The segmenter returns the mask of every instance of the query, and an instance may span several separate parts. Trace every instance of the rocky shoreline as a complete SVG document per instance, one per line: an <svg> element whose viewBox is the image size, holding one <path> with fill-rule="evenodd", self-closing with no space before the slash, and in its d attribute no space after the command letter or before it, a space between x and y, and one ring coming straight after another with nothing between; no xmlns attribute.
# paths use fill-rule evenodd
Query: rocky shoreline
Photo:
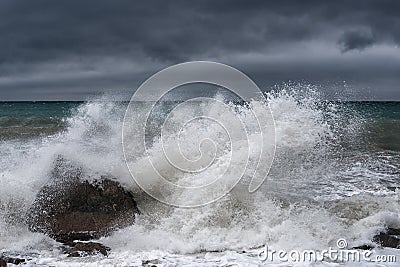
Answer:
<svg viewBox="0 0 400 267"><path fill-rule="evenodd" d="M109 235L115 230L134 224L136 215L140 213L132 194L114 179L106 176L91 177L90 182L86 178L81 168L76 166L71 162L60 156L56 160L48 183L41 188L29 210L26 216L26 222L30 231L43 233L61 243L60 248L70 257L80 257L98 254L107 256L110 249L102 244L88 241ZM7 263L20 264L30 260L2 254L0 258L0 267L6 266Z"/></svg>
<svg viewBox="0 0 400 267"><path fill-rule="evenodd" d="M82 257L96 255L107 256L111 249L99 243L90 241L111 234L115 229L126 227L135 223L135 216L140 213L133 195L114 179L106 176L92 177L89 183L81 169L62 157L57 157L49 182L41 188L27 215L27 225L31 231L43 233L59 242L61 251L71 257ZM356 247L352 249L369 250L380 247L400 249L400 229L389 228L375 235L369 244ZM23 264L28 262L33 258L4 253L0 255L0 267L5 267L9 264Z"/></svg>
<svg viewBox="0 0 400 267"><path fill-rule="evenodd" d="M70 257L83 257L96 255L107 256L111 249L99 243L88 241L80 241L76 240L71 243L65 244L60 244L61 250ZM377 248L391 248L400 249L400 229L391 228L387 228L387 230L379 233L373 237L370 244L365 245L356 247L352 249L369 250ZM0 267L7 267L7 263L16 265L21 264L29 263L32 258L19 256L4 254L0 256ZM143 261L144 267L149 262Z"/></svg>

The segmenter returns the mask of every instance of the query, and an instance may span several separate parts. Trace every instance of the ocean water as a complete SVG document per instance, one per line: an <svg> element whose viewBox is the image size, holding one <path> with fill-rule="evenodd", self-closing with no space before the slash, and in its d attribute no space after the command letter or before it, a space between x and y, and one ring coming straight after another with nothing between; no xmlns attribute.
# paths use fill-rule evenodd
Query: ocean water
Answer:
<svg viewBox="0 0 400 267"><path fill-rule="evenodd" d="M345 239L349 248L370 243L374 235L388 227L400 228L400 102L335 102L323 101L316 92L300 92L288 89L267 93L267 102L254 101L248 105L229 103L233 113L247 123L251 133L253 120L249 118L252 108L267 112L269 106L274 117L276 130L276 147L275 158L266 181L254 194L247 193L247 179L240 182L229 194L215 202L198 208L179 208L162 204L143 193L132 178L125 163L122 147L122 123L127 103L111 101L106 97L86 102L0 102L0 252L28 257L31 266L141 266L147 262L159 266L258 266L262 265L285 266L291 265L302 266L377 266L377 262L340 262L327 259L323 261L287 263L277 259L262 261L258 256L263 246L276 250L322 250L337 247L337 239ZM137 218L137 223L98 241L113 249L108 257L67 258L56 242L42 234L29 232L25 220L25 214L40 188L48 181L53 164L59 154L84 169L88 179L105 173L115 178L134 194L142 213ZM158 166L163 173L179 181L195 180L201 182L208 181L224 172L235 172L226 168L230 153L226 138L220 136L220 130L211 123L202 121L193 124L181 142L187 155L198 156L198 136L208 136L217 143L218 159L202 173L182 173L160 160ZM161 103L159 108L149 119L146 142L149 154L156 159L162 152L162 141L159 137L162 120L173 107L174 103ZM205 116L219 109L211 103L194 103L185 110L177 111L171 119L176 125L186 121L192 112ZM400 262L400 253L397 249L375 248L372 255L395 255ZM147 155L138 150L132 165L143 173L141 159ZM144 103L136 103L137 119L142 121L141 107ZM250 134L248 142L256 144L260 141L255 134ZM172 192L176 198L202 197ZM132 136L131 149L135 149L136 136ZM378 263L383 267L397 263Z"/></svg>

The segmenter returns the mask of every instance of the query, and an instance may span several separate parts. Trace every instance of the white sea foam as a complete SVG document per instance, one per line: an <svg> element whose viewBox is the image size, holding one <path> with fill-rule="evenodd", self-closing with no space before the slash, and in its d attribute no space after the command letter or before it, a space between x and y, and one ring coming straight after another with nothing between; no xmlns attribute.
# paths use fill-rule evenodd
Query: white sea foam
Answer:
<svg viewBox="0 0 400 267"><path fill-rule="evenodd" d="M211 266L236 263L246 266L261 264L257 258L257 249L266 244L275 249L322 249L335 246L337 239L344 238L353 246L370 243L373 235L388 226L400 227L399 191L386 190L379 184L380 195L370 187L362 186L359 181L366 179L373 184L374 176L364 177L368 170L368 162L356 164L350 159L339 157L345 148L338 145L343 133L357 137L361 121L356 119L343 123L334 103L322 106L317 94L309 91L300 93L288 88L267 95L268 103L253 101L249 107L263 111L269 105L275 118L277 148L275 161L267 180L255 194L249 194L247 190L250 172L246 172L243 179L232 192L216 202L199 208L174 208L158 202L143 194L135 183L126 167L122 151L121 137L123 106L112 101L93 101L81 105L67 121L69 126L64 132L46 138L24 141L5 141L1 142L0 179L0 251L12 251L35 252L43 255L32 260L38 264L64 266L141 265L144 260L158 259L159 264ZM113 248L109 258L66 259L52 240L43 235L29 232L24 222L24 214L40 188L49 179L54 161L59 154L82 167L88 180L100 174L107 174L119 180L123 185L134 193L142 214L138 216L136 224L101 239L102 243ZM176 142L171 134L165 141L157 137L157 124L148 130L156 137L151 138L148 152L152 155L159 170L179 183L208 183L223 173L236 175L235 163L229 168L230 154L228 140L219 126L205 121L200 121L189 126L179 141L188 157L199 158L198 140L209 138L215 141L217 159L205 171L197 173L185 173L166 163L161 146ZM248 139L251 148L249 162L255 164L253 156L257 154L259 135L255 134L254 120L248 107L239 105L232 107L240 119L246 121L249 132ZM211 111L218 114L217 107L210 104L184 109L174 113L171 125L186 121L194 112L205 116ZM134 137L129 149L135 154L135 167L144 174L148 173L149 184L155 181L141 163L144 151L136 150ZM205 197L201 195L188 195L183 192L172 192L173 197L187 199ZM138 105L137 119L141 121L141 113ZM376 250L375 253L388 253Z"/></svg>

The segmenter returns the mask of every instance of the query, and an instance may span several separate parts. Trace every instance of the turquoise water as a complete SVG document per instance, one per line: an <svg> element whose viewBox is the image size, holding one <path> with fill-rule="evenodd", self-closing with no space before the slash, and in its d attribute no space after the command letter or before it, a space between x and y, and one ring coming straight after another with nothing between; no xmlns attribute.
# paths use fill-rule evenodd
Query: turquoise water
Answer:
<svg viewBox="0 0 400 267"><path fill-rule="evenodd" d="M0 139L4 140L11 139L23 139L54 134L66 128L65 119L71 116L75 108L82 104L82 102L0 102Z"/></svg>
<svg viewBox="0 0 400 267"><path fill-rule="evenodd" d="M400 151L400 102L351 102L341 104L350 108L347 112L349 117L358 113L363 122L364 128L362 137L365 137L364 141L366 146L378 148L378 149Z"/></svg>
<svg viewBox="0 0 400 267"><path fill-rule="evenodd" d="M0 140L28 138L32 138L54 134L65 129L67 125L66 119L72 116L78 107L85 104L83 102L38 102L0 102ZM363 135L366 145L374 145L389 150L400 151L400 102L335 102L339 115L342 119L345 124L346 119L352 119L356 116L363 121L365 126ZM125 106L126 102L121 105ZM123 112L120 113L122 118Z"/></svg>
<svg viewBox="0 0 400 267"><path fill-rule="evenodd" d="M0 117L21 118L35 117L50 118L48 117L59 118L65 117L71 115L74 109L85 102L77 101L23 101L21 102L0 102ZM400 119L400 102L376 102L367 101L363 102L335 102L340 106L346 107L354 111L358 111L371 118Z"/></svg>
<svg viewBox="0 0 400 267"><path fill-rule="evenodd" d="M44 118L60 118L72 115L71 114L73 109L83 103L74 101L73 102L45 101L36 101L34 102L0 102L0 117L17 118L27 118L31 117Z"/></svg>

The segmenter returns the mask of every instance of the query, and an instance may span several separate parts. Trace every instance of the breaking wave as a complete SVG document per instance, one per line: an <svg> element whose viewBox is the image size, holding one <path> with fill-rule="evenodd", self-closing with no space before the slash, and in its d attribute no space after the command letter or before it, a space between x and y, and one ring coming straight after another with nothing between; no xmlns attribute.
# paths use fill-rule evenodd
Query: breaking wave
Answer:
<svg viewBox="0 0 400 267"><path fill-rule="evenodd" d="M142 214L138 216L136 224L118 231L100 241L112 248L113 253L122 253L127 250L139 252L157 250L180 254L231 250L236 251L256 249L266 243L271 244L277 249L314 249L332 247L339 238L344 238L353 246L368 243L374 234L389 225L400 227L398 190L391 189L398 184L399 166L394 163L400 155L370 149L363 135L367 125L364 117L352 108L333 102L322 101L317 93L306 86L287 87L266 94L267 101L253 101L247 105L225 101L221 95L217 97L226 102L241 120L246 122L251 134L255 122L250 116L252 108L262 112L270 108L275 119L276 147L275 158L267 179L254 194L247 191L250 174L245 173L243 178L231 192L215 202L198 208L181 208L165 205L144 194L131 177L124 160L121 132L126 103L114 102L104 98L82 104L75 110L73 115L65 119L66 127L50 136L26 140L18 139L0 141L0 250L32 251L52 254L53 241L41 234L28 232L24 219L24 213L33 201L38 191L48 180L56 158L60 155L82 168L89 180L101 174L108 174L134 193ZM176 140L161 140L159 133L160 122L154 120L149 123L148 153L153 156L160 171L182 184L189 182L206 183L224 172L235 174L235 169L227 169L230 158L228 141L221 133L221 129L206 121L195 122L186 131L187 137L209 137L216 141L216 159L204 172L190 173L178 171L161 158L163 142L176 142ZM209 102L193 104L173 114L172 123L184 122L194 113L205 116L212 112L223 117L224 110ZM181 144L186 156L194 158L199 157L198 138L184 138ZM129 147L135 154L133 166L143 174L150 173L140 163L145 156L141 150L135 151L135 137ZM250 153L250 163L259 143L259 135L249 134L248 141L255 148ZM171 192L177 198L194 198L203 196L186 195L181 192ZM143 120L140 106L147 103L137 104L137 120ZM172 108L162 105L158 112L167 112ZM390 165L395 169L390 172L380 170ZM237 160L249 160L247 156ZM375 169L371 164L379 165Z"/></svg>

